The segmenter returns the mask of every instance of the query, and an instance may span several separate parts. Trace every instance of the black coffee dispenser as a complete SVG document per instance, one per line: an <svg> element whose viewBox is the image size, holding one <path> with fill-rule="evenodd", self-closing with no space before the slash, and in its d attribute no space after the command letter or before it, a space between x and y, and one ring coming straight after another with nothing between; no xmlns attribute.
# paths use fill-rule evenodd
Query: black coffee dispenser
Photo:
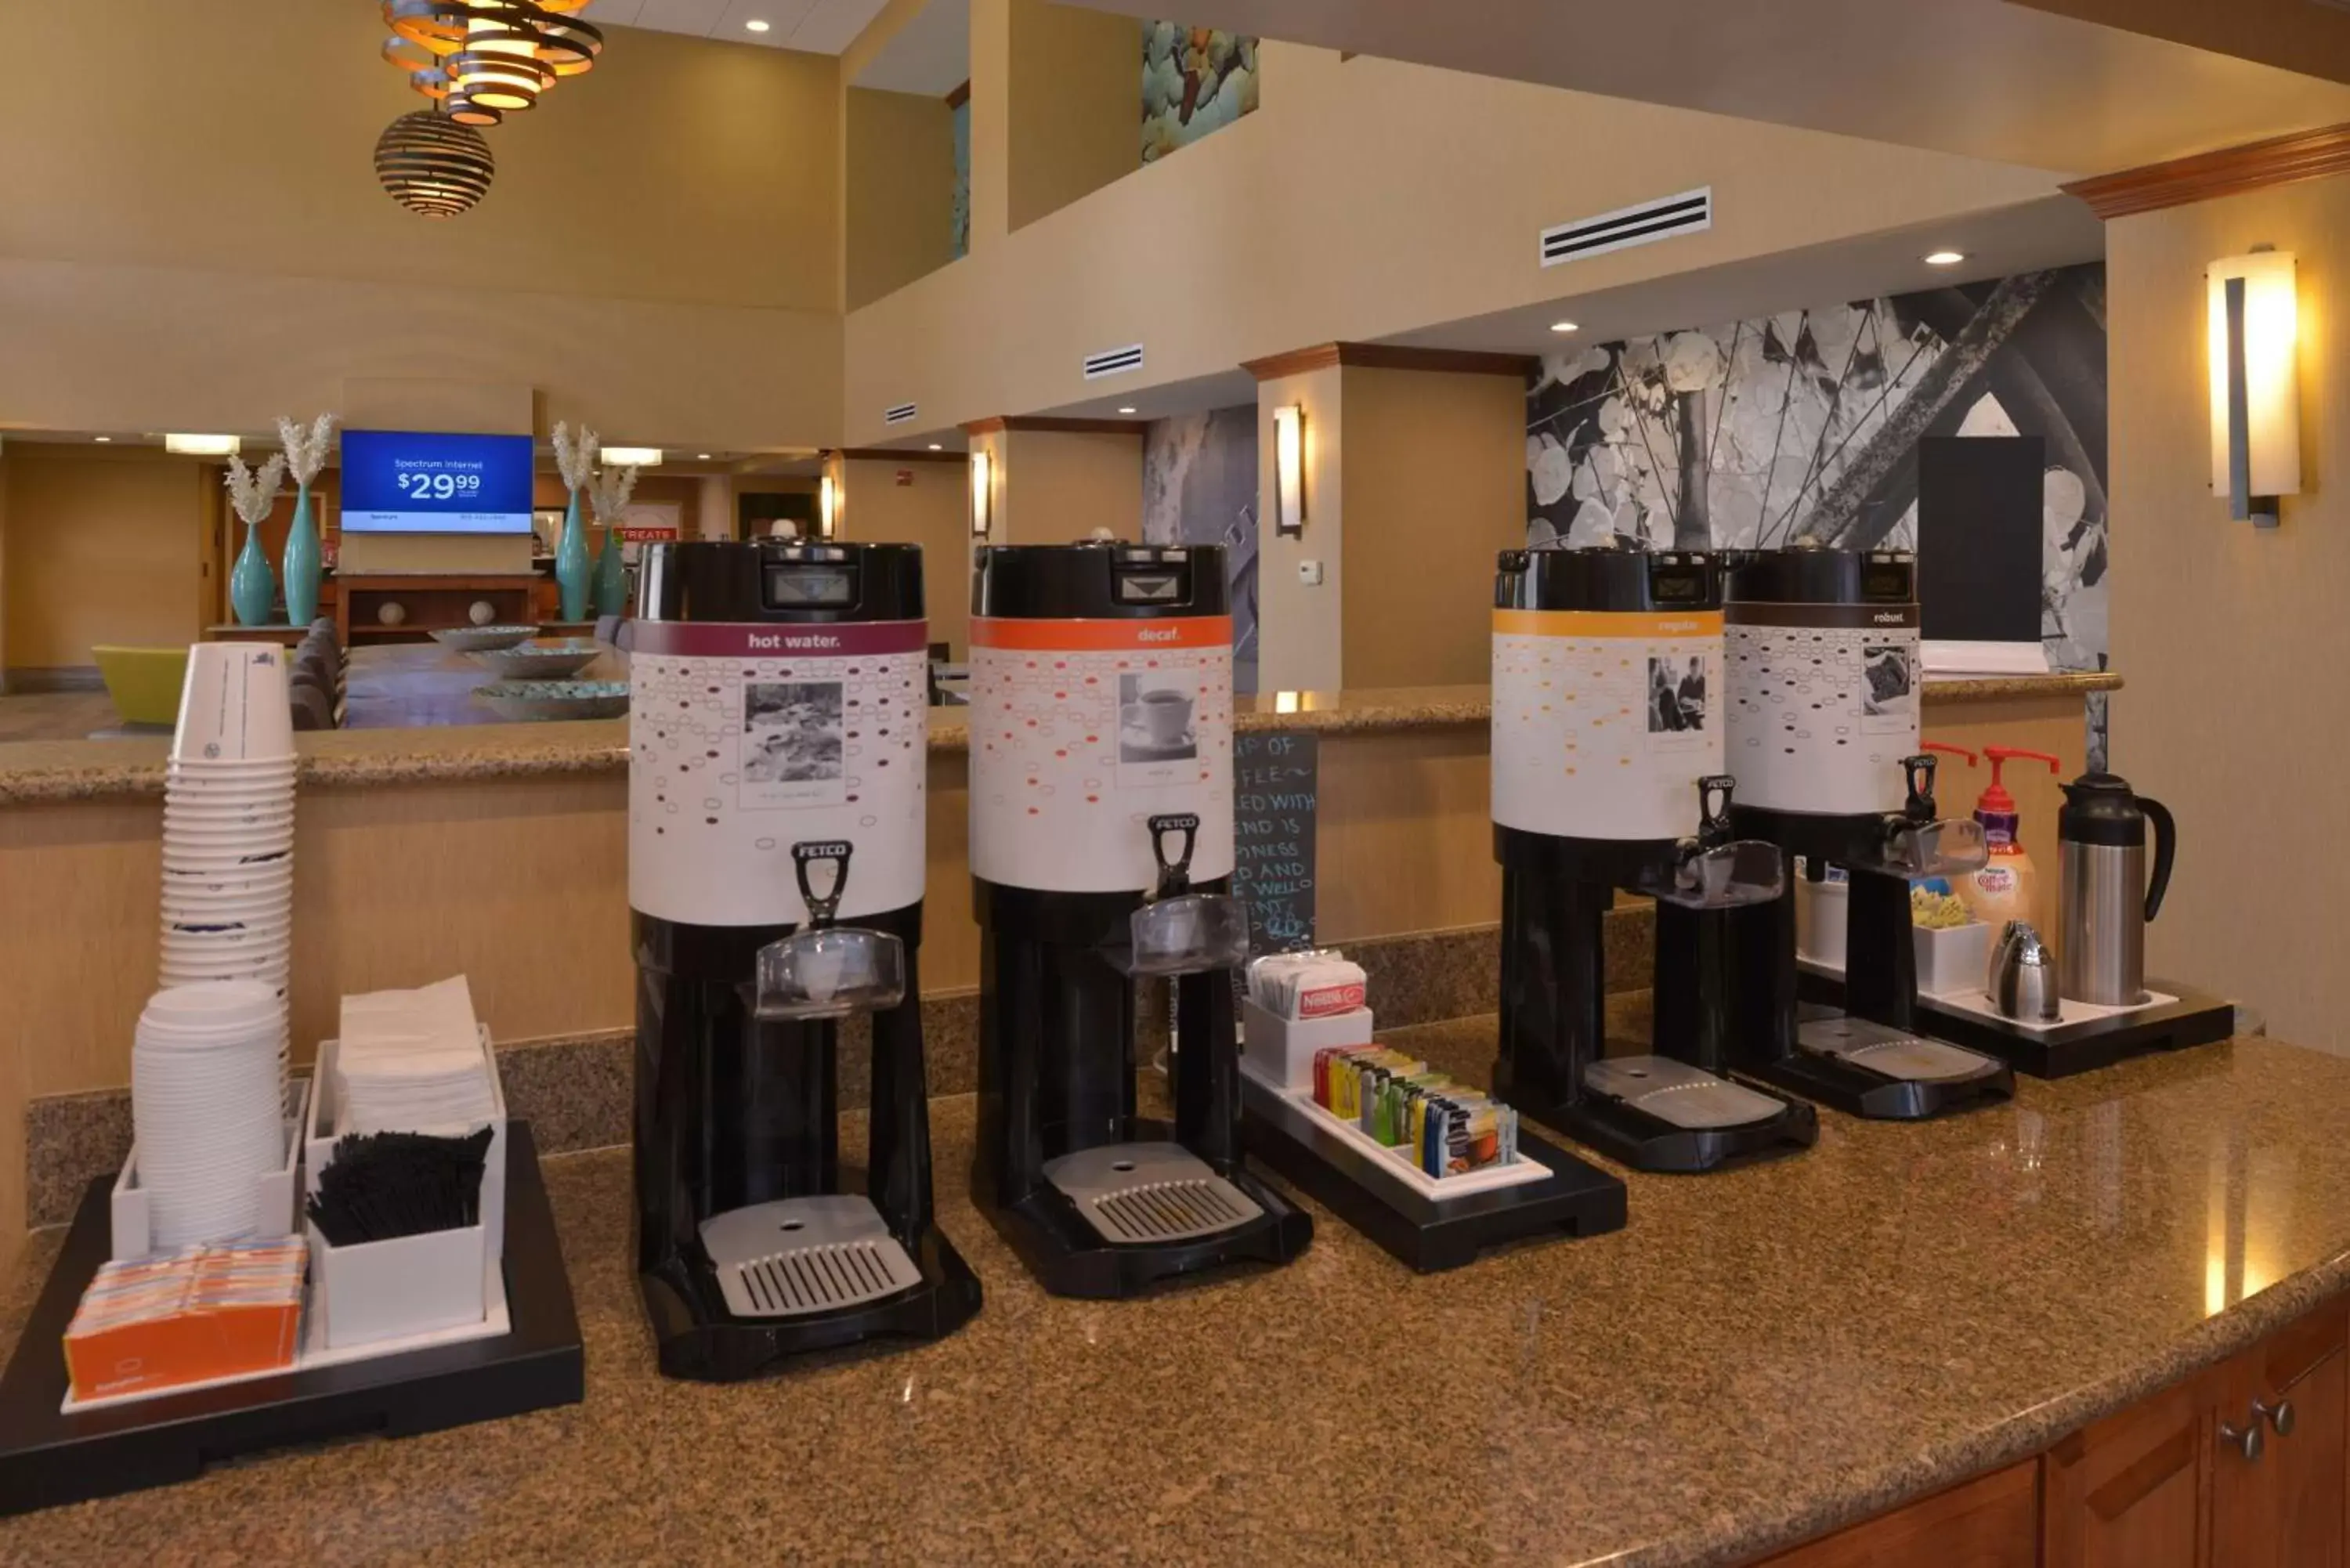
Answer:
<svg viewBox="0 0 2350 1568"><path fill-rule="evenodd" d="M1245 1261L1285 1262L1308 1245L1312 1220L1244 1168L1232 971L1246 957L1245 914L1227 892L1233 864L1231 630L1222 550L1093 544L984 546L976 560L971 634L971 851L976 918L982 929L981 1081L974 1199L1048 1290L1076 1296L1123 1297L1174 1275ZM1152 974L1173 979L1178 1019L1170 1064L1173 1126L1137 1114L1137 980Z"/></svg>
<svg viewBox="0 0 2350 1568"><path fill-rule="evenodd" d="M951 1333L980 1308L979 1282L934 1223L918 971L925 860L927 660L921 552L912 545L761 542L654 544L642 563L631 669L629 877L638 985L634 1158L640 1289L666 1375L715 1381L752 1376L794 1355L887 1336L919 1341ZM870 1125L862 1177L839 1160L837 1067L842 1022L870 1015Z"/></svg>
<svg viewBox="0 0 2350 1568"><path fill-rule="evenodd" d="M1495 588L1492 726L1494 853L1503 868L1501 1036L1495 1093L1526 1114L1637 1169L1700 1172L1808 1147L1817 1136L1814 1108L1730 1080L1732 992L1731 913L1779 899L1783 877L1776 848L1733 839L1729 811L1734 785L1722 773L1721 587L1719 563L1707 554L1544 547L1501 554ZM1656 899L1654 1050L1609 1059L1605 1051L1605 922L1621 888Z"/></svg>
<svg viewBox="0 0 2350 1568"><path fill-rule="evenodd" d="M1842 1013L1801 1011L1794 895L1732 915L1736 970L1732 1056L1741 1073L1856 1116L1913 1120L2012 1096L2012 1074L2002 1061L1920 1033L1909 893L1913 880L1970 872L1985 863L1982 826L1970 818L1942 819L1934 794L1936 760L1920 747L1918 609L1914 558L1905 552L1842 550L1804 545L1737 557L1726 592L1729 772L1737 779L1736 832L1775 845L1814 881L1841 866L1850 884Z"/></svg>

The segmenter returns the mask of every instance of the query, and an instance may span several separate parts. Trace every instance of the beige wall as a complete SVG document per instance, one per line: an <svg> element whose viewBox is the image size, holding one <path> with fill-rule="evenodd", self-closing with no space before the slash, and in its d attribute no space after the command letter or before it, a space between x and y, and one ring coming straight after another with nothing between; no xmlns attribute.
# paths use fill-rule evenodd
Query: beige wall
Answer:
<svg viewBox="0 0 2350 1568"><path fill-rule="evenodd" d="M925 586L931 640L951 643L951 657L959 660L967 655L969 610L968 470L963 462L848 459L838 462L843 500L838 535L846 540L905 542L920 545L924 553Z"/></svg>
<svg viewBox="0 0 2350 1568"><path fill-rule="evenodd" d="M2114 663L2129 683L2111 704L2111 766L2177 814L2183 843L2166 907L2148 932L2149 971L2232 996L2266 1013L2272 1033L2306 1045L2350 1046L2350 971L2340 960L2350 931L2341 891L2348 863L2339 839L2344 589L2350 581L2350 403L2340 368L2350 352L2350 180L2334 177L2116 221L2108 225L2107 280L2114 581L2110 625ZM2284 500L2282 526L2270 531L2230 521L2210 486L2205 265L2264 243L2298 254L2304 494Z"/></svg>
<svg viewBox="0 0 2350 1568"><path fill-rule="evenodd" d="M196 460L147 452L104 452L91 448L12 442L5 473L6 527L0 542L0 590L5 590L5 665L13 670L91 666L91 645L175 646L196 639L204 612L205 497L216 470Z"/></svg>
<svg viewBox="0 0 2350 1568"><path fill-rule="evenodd" d="M1133 17L1044 0L1012 0L1007 205L1008 226L1015 231L1140 168L1141 23Z"/></svg>
<svg viewBox="0 0 2350 1568"><path fill-rule="evenodd" d="M1259 480L1259 691L1341 691L1346 684L1342 607L1345 584L1343 370L1335 366L1261 382L1258 389ZM1304 410L1304 491L1306 524L1296 538L1281 537L1276 527L1274 409L1294 404ZM1298 568L1306 562L1319 562L1325 579L1318 587L1303 584Z"/></svg>
<svg viewBox="0 0 2350 1568"><path fill-rule="evenodd" d="M1107 528L1118 539L1141 539L1142 428L1139 423L1130 432L1064 431L1014 428L1005 445L999 505L1003 508L1009 542L1022 544L1065 543L1089 536L1096 529Z"/></svg>
<svg viewBox="0 0 2350 1568"><path fill-rule="evenodd" d="M556 405L632 440L749 447L834 441L838 419L837 68L833 58L633 30L616 36L598 68L491 133L498 176L480 207L453 222L415 218L383 195L368 165L375 139L394 117L425 104L376 53L384 30L372 5L250 0L231 26L195 23L170 0L111 0L106 5L11 6L11 47L47 64L0 100L0 146L47 151L0 161L0 428L264 430L278 411L331 406L348 376L467 376L540 387Z"/></svg>
<svg viewBox="0 0 2350 1568"><path fill-rule="evenodd" d="M1344 377L1346 536L1348 570L1342 605L1345 680L1353 687L1376 689L1417 684L1482 684L1490 679L1492 579L1497 551L1523 545L1525 535L1525 384L1521 377L1346 367Z"/></svg>
<svg viewBox="0 0 2350 1568"><path fill-rule="evenodd" d="M845 445L883 440L880 410L911 398L940 425L1013 411L1065 408L1100 394L1080 374L1084 354L1142 340L1149 366L1119 391L1229 372L1234 365L1315 342L1374 340L1445 321L2054 196L2054 173L1618 100L1268 41L1260 111L988 244L990 127L1001 115L1002 42L978 24L1010 0L974 0L974 241L972 254L848 317ZM1544 225L1702 184L1714 188L1718 216L1712 231L1545 271L1537 265L1534 238ZM1568 150L1608 148L1598 160Z"/></svg>
<svg viewBox="0 0 2350 1568"><path fill-rule="evenodd" d="M858 308L951 261L951 224L953 174L952 113L942 99L909 93L848 88L844 94L845 292L848 308Z"/></svg>

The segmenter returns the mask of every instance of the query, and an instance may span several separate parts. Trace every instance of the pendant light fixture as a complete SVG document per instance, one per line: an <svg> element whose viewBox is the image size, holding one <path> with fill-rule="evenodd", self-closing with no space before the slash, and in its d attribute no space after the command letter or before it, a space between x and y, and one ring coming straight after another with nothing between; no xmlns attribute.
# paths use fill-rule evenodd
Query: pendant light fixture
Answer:
<svg viewBox="0 0 2350 1568"><path fill-rule="evenodd" d="M591 70L605 43L600 30L577 15L588 0L381 0L382 16L393 34L382 48L386 59L410 73L412 86L424 95L447 103L452 119L481 128L499 123L504 114L529 109L558 80Z"/></svg>
<svg viewBox="0 0 2350 1568"><path fill-rule="evenodd" d="M410 211L432 218L454 217L470 210L487 192L495 169L489 144L480 132L435 109L419 109L397 118L380 137L375 151L375 171L387 192Z"/></svg>

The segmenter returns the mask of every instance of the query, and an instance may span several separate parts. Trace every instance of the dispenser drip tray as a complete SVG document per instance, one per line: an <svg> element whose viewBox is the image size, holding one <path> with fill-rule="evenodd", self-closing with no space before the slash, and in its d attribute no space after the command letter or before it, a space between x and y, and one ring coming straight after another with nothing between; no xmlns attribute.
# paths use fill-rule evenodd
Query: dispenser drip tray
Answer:
<svg viewBox="0 0 2350 1568"><path fill-rule="evenodd" d="M1798 1047L1811 1054L1829 1057L1897 1081L1924 1083L1960 1081L1997 1072L2002 1064L1996 1060L1967 1049L1858 1018L1835 1017L1808 1021L1798 1025Z"/></svg>
<svg viewBox="0 0 2350 1568"><path fill-rule="evenodd" d="M713 1265L727 1311L742 1318L787 1318L859 1305L921 1283L921 1273L869 1200L861 1195L845 1194L795 1198L751 1205L712 1217L700 1225L700 1239Z"/></svg>
<svg viewBox="0 0 2350 1568"><path fill-rule="evenodd" d="M1104 1240L1116 1243L1157 1244L1216 1234L1257 1219L1264 1210L1253 1199L1177 1143L1154 1141L1102 1146L1063 1156L1044 1164L1043 1176L1068 1198Z"/></svg>
<svg viewBox="0 0 2350 1568"><path fill-rule="evenodd" d="M1638 1055L1606 1059L1592 1064L1584 1074L1586 1089L1624 1103L1670 1126L1690 1129L1711 1129L1741 1127L1784 1115L1786 1103L1737 1085L1673 1058L1659 1055Z"/></svg>

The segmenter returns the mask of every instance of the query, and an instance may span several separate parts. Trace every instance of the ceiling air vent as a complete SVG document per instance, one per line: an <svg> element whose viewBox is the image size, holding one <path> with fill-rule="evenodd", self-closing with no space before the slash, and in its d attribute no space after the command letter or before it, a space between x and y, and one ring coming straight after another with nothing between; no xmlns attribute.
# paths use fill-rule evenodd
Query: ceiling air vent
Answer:
<svg viewBox="0 0 2350 1568"><path fill-rule="evenodd" d="M916 418L918 405L912 401L887 409L882 412L885 425L899 425L910 422Z"/></svg>
<svg viewBox="0 0 2350 1568"><path fill-rule="evenodd" d="M1087 356L1083 360L1084 377L1088 380L1137 370L1142 368L1144 358L1143 345L1138 343L1119 348Z"/></svg>
<svg viewBox="0 0 2350 1568"><path fill-rule="evenodd" d="M1710 186L1546 229L1540 235L1541 265L1546 267L1673 236L1710 230L1713 217Z"/></svg>

